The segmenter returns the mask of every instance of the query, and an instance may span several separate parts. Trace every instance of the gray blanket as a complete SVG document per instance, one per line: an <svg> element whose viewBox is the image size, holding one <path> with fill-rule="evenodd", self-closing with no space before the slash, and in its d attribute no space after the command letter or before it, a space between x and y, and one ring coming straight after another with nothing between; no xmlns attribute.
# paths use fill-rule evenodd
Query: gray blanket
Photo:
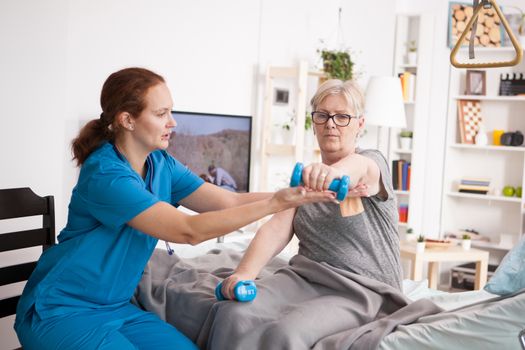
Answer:
<svg viewBox="0 0 525 350"><path fill-rule="evenodd" d="M216 302L213 289L221 280L229 275L240 259L242 253L226 250L214 250L205 255L190 259L180 259L174 256L168 256L165 251L156 251L150 259L133 301L144 309L154 312L180 330L204 349L376 349L382 338L395 329L398 325L412 323L422 316L443 311L430 301L423 299L410 304L404 295L389 285L322 263L317 263L299 255L292 258L288 264L282 260L274 259L258 277L257 284L258 292L257 297L251 304L228 301Z"/></svg>

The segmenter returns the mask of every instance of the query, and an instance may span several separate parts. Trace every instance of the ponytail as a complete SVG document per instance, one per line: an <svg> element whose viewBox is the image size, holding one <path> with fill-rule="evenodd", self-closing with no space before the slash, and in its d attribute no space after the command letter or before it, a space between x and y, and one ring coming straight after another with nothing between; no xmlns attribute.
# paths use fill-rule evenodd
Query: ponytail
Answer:
<svg viewBox="0 0 525 350"><path fill-rule="evenodd" d="M104 125L102 118L98 119L94 119L88 122L81 130L76 138L72 142L73 160L76 160L77 166L81 166L90 154L101 145L105 141L114 141L114 135L110 129L109 125Z"/></svg>
<svg viewBox="0 0 525 350"><path fill-rule="evenodd" d="M103 142L107 141L114 142L119 129L119 125L115 117L122 112L127 112L135 118L138 118L146 106L146 102L145 97L149 88L165 82L163 77L153 72L143 68L126 68L111 74L105 82L102 89L100 101L103 112L98 119L90 120L81 130L78 135L72 142L73 160L76 160L78 166L82 165L93 151L97 149Z"/></svg>

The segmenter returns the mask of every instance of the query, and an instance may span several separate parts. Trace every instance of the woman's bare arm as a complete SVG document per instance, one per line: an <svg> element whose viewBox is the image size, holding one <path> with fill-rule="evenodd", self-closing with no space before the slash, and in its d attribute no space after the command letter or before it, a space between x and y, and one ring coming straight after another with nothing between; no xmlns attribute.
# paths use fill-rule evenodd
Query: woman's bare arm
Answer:
<svg viewBox="0 0 525 350"><path fill-rule="evenodd" d="M296 210L292 208L276 214L258 230L254 238L250 244L234 273L223 281L222 290L223 295L229 299L233 299L233 290L237 282L241 280L254 280L261 270L268 262L285 248L293 236L293 220Z"/></svg>
<svg viewBox="0 0 525 350"><path fill-rule="evenodd" d="M257 193L239 193L231 192L209 183L204 183L189 196L178 202L183 206L199 213L229 208L265 199L268 199L272 197L273 193L265 193L261 192Z"/></svg>
<svg viewBox="0 0 525 350"><path fill-rule="evenodd" d="M326 202L334 200L334 194L330 192L305 191L304 188L287 188L277 192L269 199L265 199L240 206L196 215L188 215L181 212L168 203L160 202L147 209L128 222L130 226L149 235L171 242L195 244L226 234L270 214L312 202Z"/></svg>

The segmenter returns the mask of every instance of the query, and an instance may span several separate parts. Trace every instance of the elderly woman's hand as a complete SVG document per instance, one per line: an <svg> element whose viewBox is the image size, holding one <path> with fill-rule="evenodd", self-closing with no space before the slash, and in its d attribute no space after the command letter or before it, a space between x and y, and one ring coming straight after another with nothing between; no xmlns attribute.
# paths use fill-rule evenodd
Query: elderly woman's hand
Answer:
<svg viewBox="0 0 525 350"><path fill-rule="evenodd" d="M317 191L327 191L331 183L335 179L340 179L344 174L340 169L326 165L322 163L314 163L304 167L302 175L304 185L306 189ZM350 183L352 184L352 179L350 179Z"/></svg>
<svg viewBox="0 0 525 350"><path fill-rule="evenodd" d="M240 273L234 273L228 277L222 282L221 291L224 297L225 298L231 300L235 300L234 292L234 288L237 283L242 280L249 280L253 278L249 275L244 275Z"/></svg>
<svg viewBox="0 0 525 350"><path fill-rule="evenodd" d="M347 196L350 197L368 197L369 195L369 186L364 183L360 183L355 186L349 189Z"/></svg>

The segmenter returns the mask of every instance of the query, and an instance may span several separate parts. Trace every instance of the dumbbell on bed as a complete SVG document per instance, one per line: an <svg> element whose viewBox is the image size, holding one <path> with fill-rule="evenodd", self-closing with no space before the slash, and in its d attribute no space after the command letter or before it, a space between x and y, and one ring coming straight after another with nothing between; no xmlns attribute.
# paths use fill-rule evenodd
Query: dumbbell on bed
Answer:
<svg viewBox="0 0 525 350"><path fill-rule="evenodd" d="M257 288L254 281L248 280L243 280L238 282L237 282L234 288L234 292L235 300L242 302L246 302L254 300L256 296L257 292ZM226 299L222 293L221 289L222 285L222 282L220 282L215 289L215 295L217 300L222 301Z"/></svg>
<svg viewBox="0 0 525 350"><path fill-rule="evenodd" d="M336 199L340 201L343 201L347 195L350 183L350 177L345 175L340 179L334 179L329 186L329 190L337 193ZM296 187L303 184L302 177L302 173L304 166L301 162L297 162L293 170L290 182L290 187Z"/></svg>

